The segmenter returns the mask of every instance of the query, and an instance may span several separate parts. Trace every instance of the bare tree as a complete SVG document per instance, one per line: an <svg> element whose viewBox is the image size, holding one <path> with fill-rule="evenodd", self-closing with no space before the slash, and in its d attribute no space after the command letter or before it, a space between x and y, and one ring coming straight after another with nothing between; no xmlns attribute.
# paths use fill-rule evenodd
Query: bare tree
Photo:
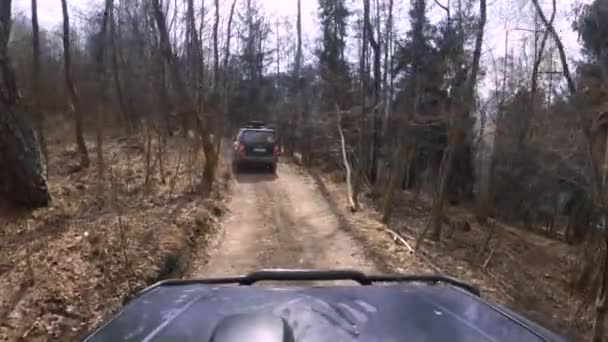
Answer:
<svg viewBox="0 0 608 342"><path fill-rule="evenodd" d="M33 55L32 76L32 80L33 108L37 115L36 120L36 127L39 143L43 157L44 157L46 166L46 174L48 177L48 168L49 166L48 153L44 131L44 116L42 109L40 98L41 96L40 73L41 66L40 59L40 47L39 30L37 4L37 0L31 0L32 44L33 46L32 51Z"/></svg>
<svg viewBox="0 0 608 342"><path fill-rule="evenodd" d="M290 140L287 147L288 152L292 157L296 147L300 144L297 140L296 132L298 129L298 124L304 121L303 90L302 69L303 63L302 40L302 29L301 6L301 0L297 0L297 9L296 26L297 36L296 49L293 74L296 84L296 103L297 103L294 115L291 116L289 120Z"/></svg>
<svg viewBox="0 0 608 342"><path fill-rule="evenodd" d="M390 155L393 162L390 169L384 197L382 221L386 223L389 222L393 212L395 192L400 185L404 173L409 167L409 158L404 156L414 155L415 151L415 139L412 138L410 120L418 115L422 80L423 50L425 38L424 35L424 27L426 8L426 0L414 0L413 7L411 13L413 21L412 26L412 50L411 73L411 86L407 89L408 107L405 111L404 115L398 123L401 134L395 141L396 146Z"/></svg>
<svg viewBox="0 0 608 342"><path fill-rule="evenodd" d="M219 69L219 57L218 36L220 16L220 9L219 0L215 0L215 18L213 30L213 40L214 62L214 66L213 71L214 69L213 85L214 91L218 87Z"/></svg>
<svg viewBox="0 0 608 342"><path fill-rule="evenodd" d="M593 204L600 214L602 222L608 222L608 187L606 174L607 170L604 166L608 161L608 131L605 112L595 113L585 113L584 109L576 108L583 137L585 143L586 161L589 166L589 188L592 192ZM608 309L608 234L603 232L601 248L603 249L603 256L601 261L599 283L597 289L595 305L595 317L592 332L592 341L597 342L603 341L605 337L605 322ZM538 15L548 31L552 36L558 50L562 68L562 74L566 81L571 95L575 100L577 95L583 96L587 94L578 94L576 85L570 71L562 42L553 25L552 20L547 20L538 0L532 0ZM553 0L553 8L555 8L555 0ZM603 149L604 154L600 153Z"/></svg>
<svg viewBox="0 0 608 342"><path fill-rule="evenodd" d="M98 44L95 58L97 66L96 71L98 79L98 92L100 96L100 100L97 106L96 121L96 151L98 178L102 180L104 172L103 143L103 115L104 107L108 101L108 94L107 89L108 85L105 58L105 54L107 43L107 33L108 21L113 20L113 0L106 0L104 10L102 14L102 21L100 31L98 37Z"/></svg>
<svg viewBox="0 0 608 342"><path fill-rule="evenodd" d="M562 63L563 73L565 79L567 83L569 91L572 93L576 93L576 86L574 81L570 73L569 67L567 61L565 52L564 47L559 36L552 23L548 20L539 4L538 0L532 0L538 14L541 20L545 26L547 30L553 38L559 53L560 59ZM553 0L553 6L555 6L555 0Z"/></svg>
<svg viewBox="0 0 608 342"><path fill-rule="evenodd" d="M131 116L129 113L125 100L125 96L123 92L123 87L121 81L121 75L119 61L117 41L121 39L116 33L116 26L114 12L114 6L111 10L110 33L110 37L109 39L111 47L112 78L120 113L126 125L128 134L134 128L134 124L131 121Z"/></svg>
<svg viewBox="0 0 608 342"><path fill-rule="evenodd" d="M295 61L295 70L296 78L298 79L301 77L302 59L302 30L301 7L301 0L297 0L297 21L296 25L297 29L297 47ZM301 83L298 80L298 85Z"/></svg>
<svg viewBox="0 0 608 342"><path fill-rule="evenodd" d="M474 106L475 96L475 89L480 63L482 45L486 20L486 0L480 0L480 15L474 49L471 71L467 78L462 99L462 108L458 108L456 113L450 115L451 119L449 123L448 141L448 145L444 151L439 173L439 183L434 196L431 217L429 223L431 230L431 240L440 240L443 211L447 189L447 181L453 169L456 152L465 142L466 133L470 115ZM420 241L424 236L425 231L420 235L419 240L416 245L418 249Z"/></svg>
<svg viewBox="0 0 608 342"><path fill-rule="evenodd" d="M385 39L384 62L383 87L384 93L384 123L382 131L384 134L386 131L386 126L388 123L390 112L390 107L392 95L392 78L393 60L392 52L393 40L393 10L394 2L393 0L389 0L387 17L384 41ZM391 79L389 81L389 75L391 75Z"/></svg>
<svg viewBox="0 0 608 342"><path fill-rule="evenodd" d="M229 93L229 69L230 49L230 45L232 33L232 26L235 9L237 0L233 0L232 4L230 8L230 12L227 25L226 34L226 41L223 66L224 70L224 82L223 86L224 90L223 99L223 115L225 119L228 114L228 107L229 101L228 97Z"/></svg>
<svg viewBox="0 0 608 342"><path fill-rule="evenodd" d="M83 134L83 124L81 104L72 76L72 71L70 43L70 23L67 0L61 0L63 17L63 38L64 60L64 66L65 80L71 103L72 111L74 115L76 142L80 156L80 166L84 168L89 167L89 159L86 145Z"/></svg>
<svg viewBox="0 0 608 342"><path fill-rule="evenodd" d="M19 94L16 79L15 72L10 62L8 54L8 42L10 37L11 27L11 0L5 0L0 3L0 69L2 72L3 81L5 89L4 88L5 93L0 93L2 97L3 102L9 106L15 105L19 99Z"/></svg>
<svg viewBox="0 0 608 342"><path fill-rule="evenodd" d="M370 159L369 161L370 148L367 135L368 119L367 114L368 108L368 97L369 75L367 62L369 41L368 34L371 33L370 22L370 5L369 0L363 0L363 4L364 10L361 31L359 66L359 75L360 79L359 83L360 103L361 109L359 121L359 133L358 142L357 161L358 159L355 181L353 185L353 198L358 209L358 199L364 180L369 175Z"/></svg>
<svg viewBox="0 0 608 342"><path fill-rule="evenodd" d="M197 91L195 92L198 99L198 111L204 111L204 100L203 89L204 75L202 71L204 68L204 64L201 44L199 34L197 31L196 24L194 6L193 0L187 0L186 33L187 42L186 47L188 59L188 62L192 70L199 70L199 72L188 73L191 77L190 81ZM187 127L183 126L184 133L187 133ZM200 20L204 21L204 17ZM201 29L203 25L201 22Z"/></svg>
<svg viewBox="0 0 608 342"><path fill-rule="evenodd" d="M192 117L197 129L198 134L201 139L206 159L203 175L206 191L210 190L214 180L217 163L217 155L210 137L209 127L208 127L198 111L196 105L190 92L185 83L175 59L171 45L164 12L159 0L152 0L153 10L153 14L157 25L162 52L167 63L170 68L170 74L179 97L179 102L184 108L183 113Z"/></svg>

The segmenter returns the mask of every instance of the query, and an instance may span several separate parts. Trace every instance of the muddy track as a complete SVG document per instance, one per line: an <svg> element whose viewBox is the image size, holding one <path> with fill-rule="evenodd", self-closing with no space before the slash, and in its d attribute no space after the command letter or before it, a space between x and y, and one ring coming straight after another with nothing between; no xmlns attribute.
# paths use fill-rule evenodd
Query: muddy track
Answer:
<svg viewBox="0 0 608 342"><path fill-rule="evenodd" d="M368 272L375 272L376 268L373 262L367 259L362 246L341 226L340 221L320 192L313 178L295 165L282 162L276 175L260 172L249 172L236 174L228 214L222 225L222 231L212 249L205 257L205 261L195 265L191 278L240 274L263 268L353 268Z"/></svg>

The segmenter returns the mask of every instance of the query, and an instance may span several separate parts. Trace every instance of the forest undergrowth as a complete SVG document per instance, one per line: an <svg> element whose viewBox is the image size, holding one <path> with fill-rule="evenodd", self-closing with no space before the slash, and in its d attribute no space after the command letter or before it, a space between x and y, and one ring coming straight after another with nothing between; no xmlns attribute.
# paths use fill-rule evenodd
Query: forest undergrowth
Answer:
<svg viewBox="0 0 608 342"><path fill-rule="evenodd" d="M17 341L76 340L100 323L138 291L161 279L179 277L188 267L192 247L204 248L217 228L217 223L224 211L223 199L230 176L228 171L221 174L212 193L201 196L199 185L204 159L192 138L169 137L159 153L158 139L140 133L127 137L122 134L104 136L104 165L103 179L98 177L95 158L88 169L78 168L76 147L72 143L70 126L66 124L53 130L53 135L48 138L49 152L48 186L53 199L49 207L32 212L18 211L9 207L2 208L0 238L0 340ZM92 140L88 146L96 146Z"/></svg>

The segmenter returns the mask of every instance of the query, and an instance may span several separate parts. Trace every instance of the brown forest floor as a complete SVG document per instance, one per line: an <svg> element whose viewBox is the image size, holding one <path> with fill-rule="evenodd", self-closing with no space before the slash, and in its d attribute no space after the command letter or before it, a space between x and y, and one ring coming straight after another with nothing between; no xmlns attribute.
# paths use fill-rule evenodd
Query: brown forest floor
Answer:
<svg viewBox="0 0 608 342"><path fill-rule="evenodd" d="M466 219L471 225L471 230L467 232L452 230L444 226L442 239L438 244L426 240L421 247L418 255L411 254L406 247L396 243L380 221L380 215L370 203L363 203L363 209L353 214L348 213L345 186L340 177L334 174L320 173L316 178L322 193L332 202L336 211L341 212L355 236L364 241L382 271L407 273L426 272L440 272L476 285L481 290L482 296L510 308L528 318L574 341L589 340L589 336L592 318L586 310L580 310L582 299L572 295L568 289L572 266L577 247L568 245L561 241L519 228L498 223L488 248L495 251L485 270L482 266L489 255L479 253L488 235L488 229L476 223L472 213L460 207L448 208L448 216ZM415 238L424 227L429 213L428 207L414 202L410 193L402 191L389 228L400 233L411 246L415 247Z"/></svg>
<svg viewBox="0 0 608 342"><path fill-rule="evenodd" d="M96 175L94 144L90 142L91 168L74 173L73 166L78 159L70 140L72 133L68 124L49 138L50 160L49 188L54 199L50 207L30 213L4 209L0 214L0 340L23 341L76 340L113 312L136 291L162 278L175 277L200 269L199 276L214 273L213 262L207 264L206 245L218 238L220 219L227 206L224 196L230 173L222 165L217 189L205 199L197 191L197 178L200 174L201 159L191 147L193 142L171 137L164 154L165 184L160 181L158 163L153 153L149 187L145 186L145 138L141 136L126 138L119 136L107 137L104 148L107 175L101 187ZM250 202L258 203L260 194L281 200L290 196L302 197L286 185L295 179L301 180L299 189L310 189L308 197L323 196L331 212L321 218L302 215L302 220L331 219L344 228L379 272L425 273L439 271L479 286L483 296L502 304L576 341L588 338L590 319L586 311L578 311L581 300L569 294L568 287L576 247L515 227L498 224L490 244L494 254L485 271L482 266L488 255L478 253L487 236L487 228L477 224L468 210L457 207L449 208L449 216L466 219L473 228L467 232L445 229L441 243L424 242L420 255L414 255L393 240L379 221L379 215L370 203L363 203L362 211L352 214L347 210L344 185L339 177L313 172L309 182L292 167L285 166L280 176L294 179L284 184L279 179L267 184L258 179L238 178L233 182L245 193L250 190ZM402 192L390 228L401 233L412 247L428 216L428 207L412 200L410 193ZM310 242L279 236L277 241L305 248ZM282 215L268 215L274 225L284 224ZM268 203L262 201L254 215L264 213ZM203 255L190 264L190 250ZM294 222L301 218L286 207ZM244 214L234 209L228 218ZM316 214L318 207L309 209Z"/></svg>
<svg viewBox="0 0 608 342"><path fill-rule="evenodd" d="M50 158L49 187L53 200L49 207L32 212L16 212L12 209L3 209L0 215L0 340L19 341L76 340L115 310L132 294L153 282L169 276L178 277L189 261L188 248L196 243L197 247L204 246L209 239L223 211L222 188L204 199L196 190L196 180L202 169L196 152L187 150L192 143L179 138L171 138L167 144L164 163L166 179L164 185L160 179L157 161L152 157L153 171L147 188L145 184L145 139L141 136L126 138L117 136L105 138L104 153L106 165L106 178L100 189L97 178L94 144L89 140L91 167L78 173L73 170L77 158L71 141L65 142L73 135L68 126L57 130L49 140ZM228 172L220 176L220 183L227 184Z"/></svg>

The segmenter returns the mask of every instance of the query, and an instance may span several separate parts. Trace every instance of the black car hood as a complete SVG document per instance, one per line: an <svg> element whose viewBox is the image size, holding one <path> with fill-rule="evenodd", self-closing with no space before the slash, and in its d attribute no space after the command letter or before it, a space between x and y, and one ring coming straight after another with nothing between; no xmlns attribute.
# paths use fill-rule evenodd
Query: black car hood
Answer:
<svg viewBox="0 0 608 342"><path fill-rule="evenodd" d="M289 341L413 341L417 342L440 341L511 341L526 342L566 340L497 305L491 304L472 294L454 286L440 284L432 285L405 284L294 288L276 288L256 286L223 286L200 284L168 284L154 287L129 303L117 315L89 337L87 341Z"/></svg>

